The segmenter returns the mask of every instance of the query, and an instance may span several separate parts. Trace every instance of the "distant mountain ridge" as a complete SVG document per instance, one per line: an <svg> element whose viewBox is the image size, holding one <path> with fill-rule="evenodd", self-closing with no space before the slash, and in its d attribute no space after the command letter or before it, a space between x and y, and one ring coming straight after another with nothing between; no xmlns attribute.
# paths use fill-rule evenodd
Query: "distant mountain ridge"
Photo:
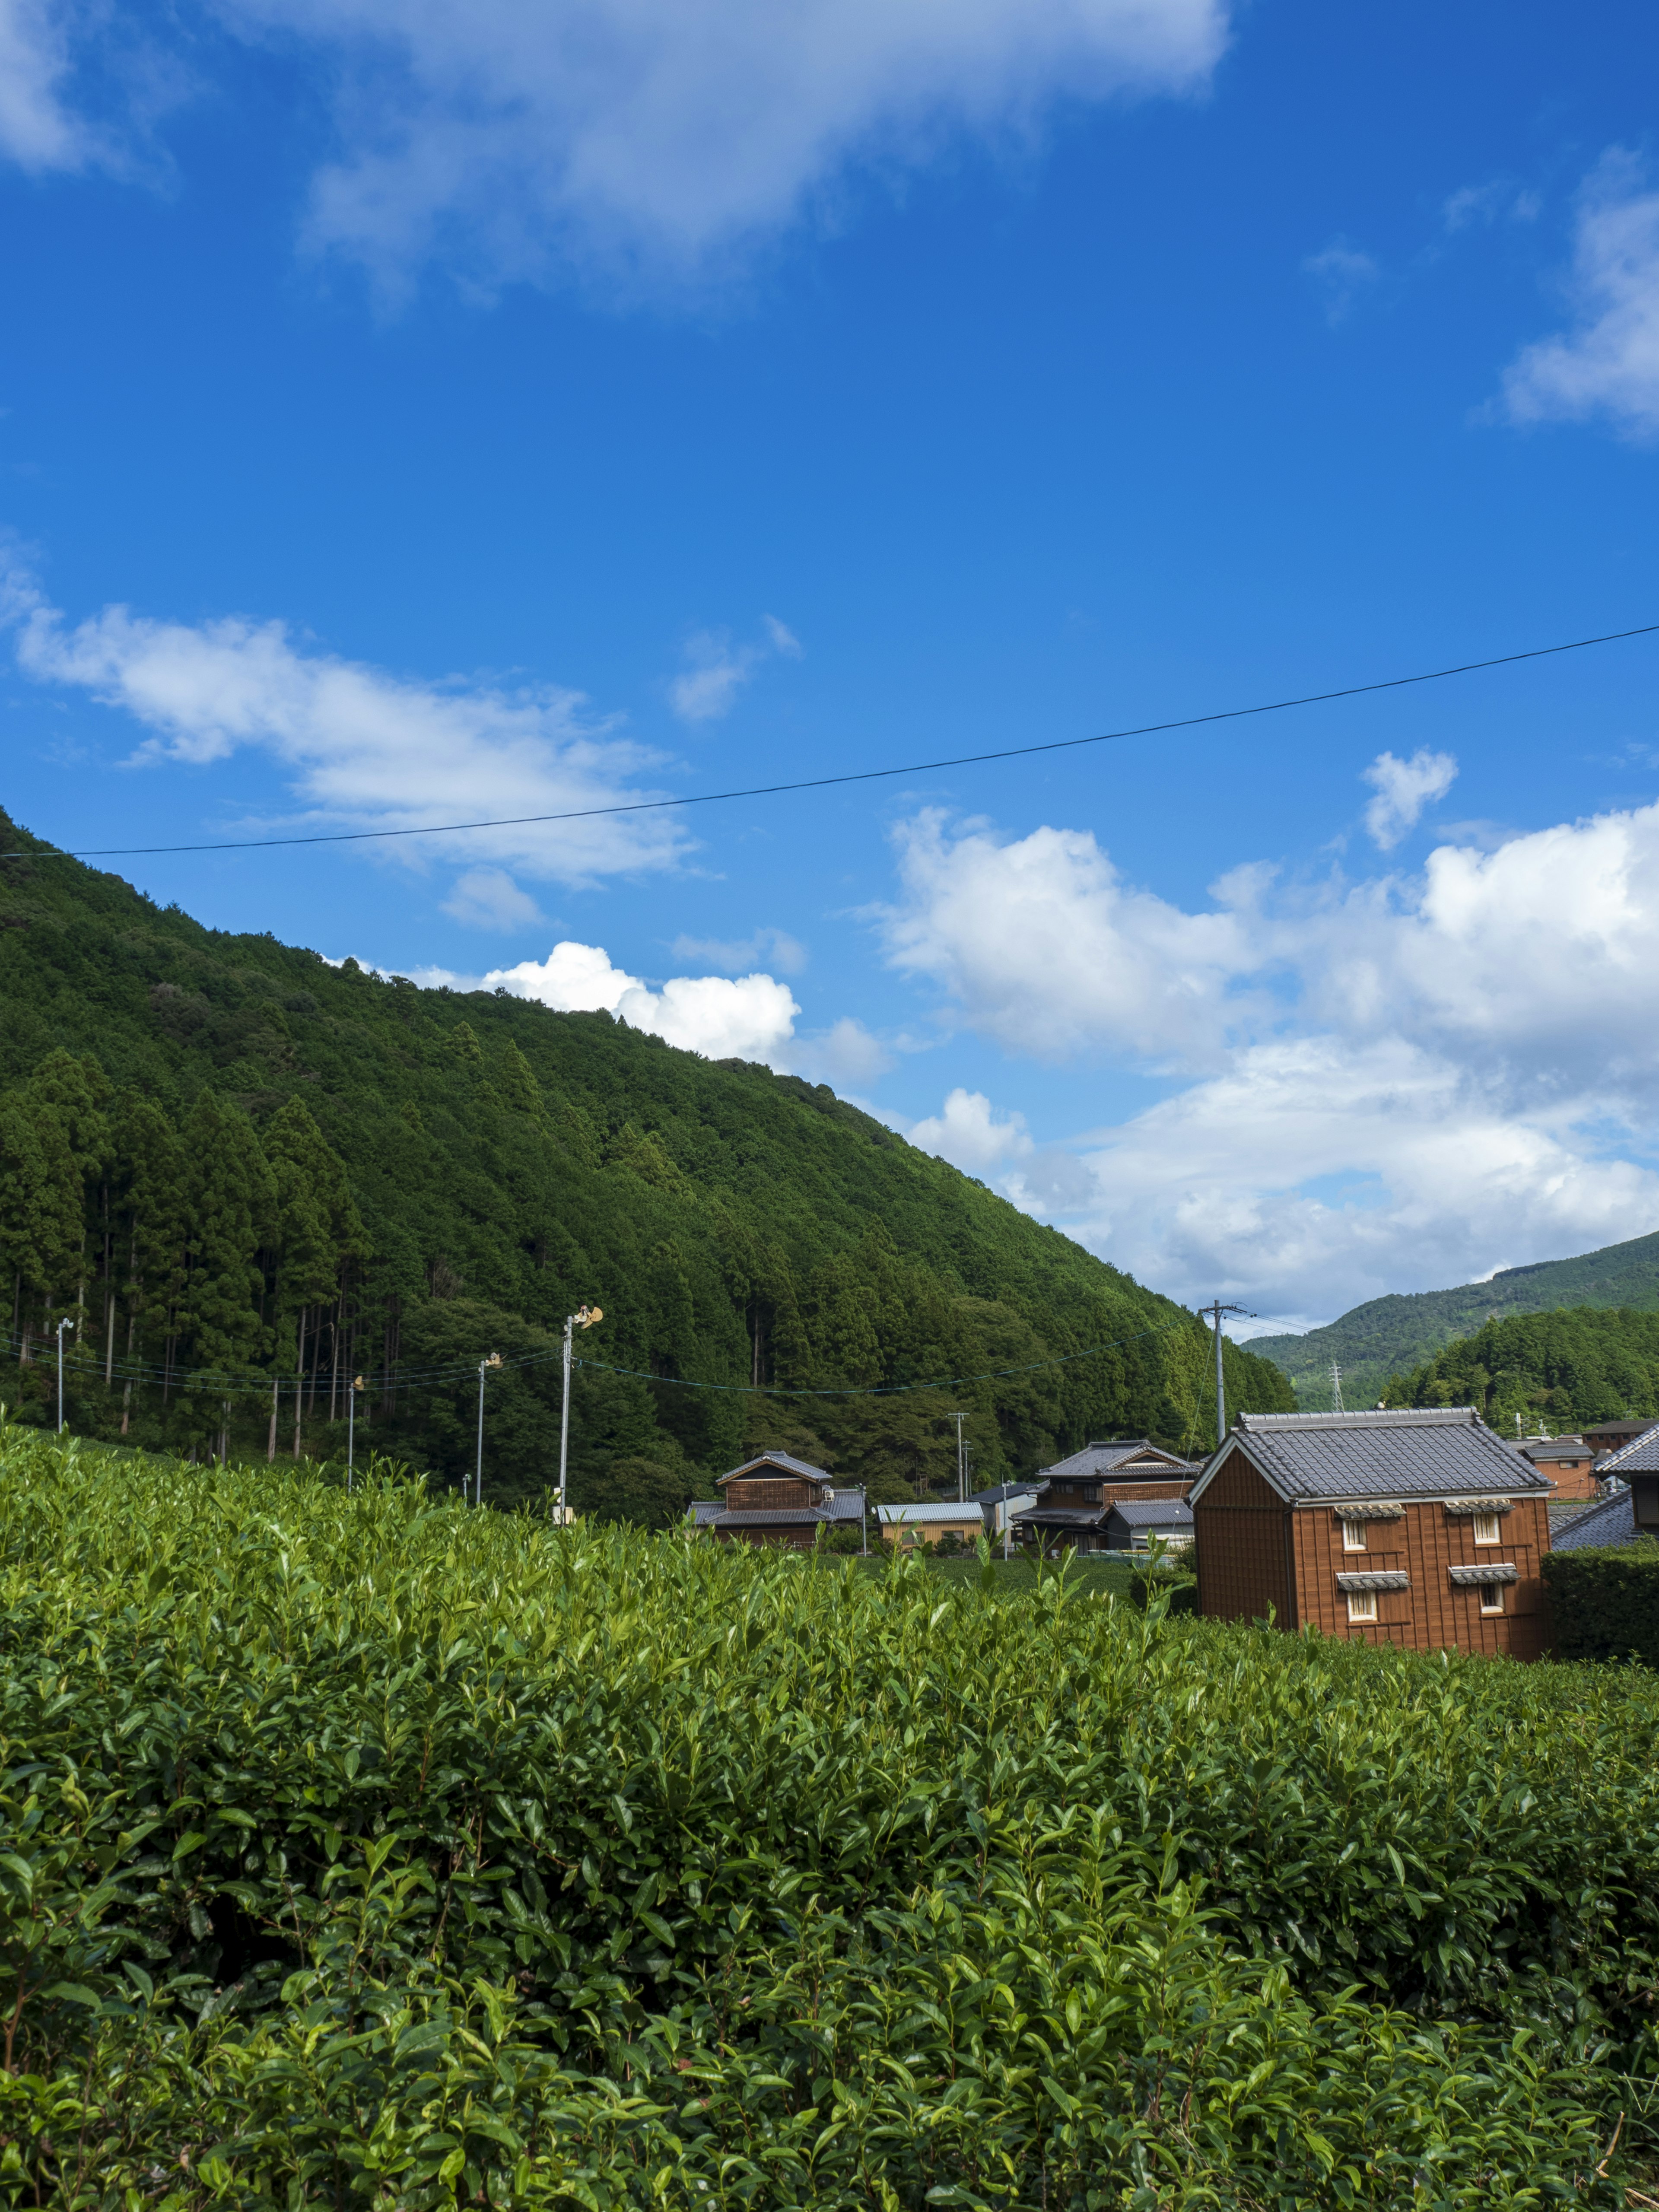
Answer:
<svg viewBox="0 0 1659 2212"><path fill-rule="evenodd" d="M1386 1381L1423 1364L1448 1343L1498 1317L1577 1306L1659 1310L1659 1231L1577 1256L1502 1269L1486 1281L1418 1295L1393 1294L1360 1304L1329 1325L1303 1335L1282 1334L1251 1339L1249 1349L1273 1361L1296 1385L1299 1404L1307 1411L1327 1409L1332 1404L1331 1364L1340 1366L1344 1401L1351 1409L1375 1403Z"/></svg>

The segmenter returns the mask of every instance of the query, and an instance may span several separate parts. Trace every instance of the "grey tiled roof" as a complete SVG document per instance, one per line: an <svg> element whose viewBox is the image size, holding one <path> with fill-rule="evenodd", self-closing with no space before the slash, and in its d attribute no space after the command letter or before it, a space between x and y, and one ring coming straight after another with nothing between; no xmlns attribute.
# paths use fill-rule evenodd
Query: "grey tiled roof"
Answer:
<svg viewBox="0 0 1659 2212"><path fill-rule="evenodd" d="M708 1525L719 1528L769 1526L799 1526L860 1522L863 1514L864 1495L859 1491L843 1490L834 1494L826 1505L729 1510L722 1504Z"/></svg>
<svg viewBox="0 0 1659 2212"><path fill-rule="evenodd" d="M1659 1471L1659 1425L1656 1425L1630 1443L1603 1458L1597 1466L1596 1474L1602 1476L1611 1474L1626 1476L1632 1473L1650 1473Z"/></svg>
<svg viewBox="0 0 1659 2212"><path fill-rule="evenodd" d="M1194 1524L1191 1506L1183 1499L1120 1501L1111 1508L1109 1517L1132 1527L1176 1527L1190 1528Z"/></svg>
<svg viewBox="0 0 1659 2212"><path fill-rule="evenodd" d="M1552 1549L1560 1551L1627 1545L1638 1540L1632 1492L1623 1488L1574 1518L1566 1528L1558 1528L1553 1532Z"/></svg>
<svg viewBox="0 0 1659 2212"><path fill-rule="evenodd" d="M1492 1584L1513 1584L1518 1580L1518 1571L1515 1563L1494 1561L1482 1564L1449 1565L1449 1572L1451 1583L1457 1587Z"/></svg>
<svg viewBox="0 0 1659 2212"><path fill-rule="evenodd" d="M1196 1466L1153 1446L1145 1437L1103 1443L1091 1443L1064 1460L1042 1471L1042 1480L1073 1480L1108 1479L1125 1468L1126 1463L1139 1456L1157 1453L1160 1460L1168 1462L1167 1470L1161 1467L1158 1471L1173 1477L1196 1472Z"/></svg>
<svg viewBox="0 0 1659 2212"><path fill-rule="evenodd" d="M1339 1589L1344 1591L1382 1591L1401 1590L1409 1588L1409 1575L1404 1571L1371 1570L1336 1573L1335 1579Z"/></svg>
<svg viewBox="0 0 1659 2212"><path fill-rule="evenodd" d="M1200 1491L1235 1443L1241 1444L1273 1486L1288 1499L1401 1498L1499 1492L1509 1496L1547 1495L1552 1485L1478 1419L1473 1409L1450 1407L1345 1413L1239 1415L1230 1437L1209 1462Z"/></svg>
<svg viewBox="0 0 1659 2212"><path fill-rule="evenodd" d="M726 1510L723 1499L712 1501L694 1501L687 1509L687 1519L694 1527L707 1526L720 1516Z"/></svg>
<svg viewBox="0 0 1659 2212"><path fill-rule="evenodd" d="M781 1451L766 1451L717 1479L718 1485L738 1479L750 1476L763 1468L774 1467L796 1476L808 1478L821 1483L830 1483L832 1479L825 1470Z"/></svg>

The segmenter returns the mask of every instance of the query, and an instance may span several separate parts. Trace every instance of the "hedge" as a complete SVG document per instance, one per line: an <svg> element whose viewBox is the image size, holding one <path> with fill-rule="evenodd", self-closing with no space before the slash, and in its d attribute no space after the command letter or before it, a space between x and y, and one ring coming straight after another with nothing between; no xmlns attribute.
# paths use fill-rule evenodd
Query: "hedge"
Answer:
<svg viewBox="0 0 1659 2212"><path fill-rule="evenodd" d="M1542 1571L1549 1597L1556 1656L1567 1662L1635 1658L1650 1667L1659 1668L1659 1544L1644 1542L1640 1545L1550 1553L1543 1560Z"/></svg>

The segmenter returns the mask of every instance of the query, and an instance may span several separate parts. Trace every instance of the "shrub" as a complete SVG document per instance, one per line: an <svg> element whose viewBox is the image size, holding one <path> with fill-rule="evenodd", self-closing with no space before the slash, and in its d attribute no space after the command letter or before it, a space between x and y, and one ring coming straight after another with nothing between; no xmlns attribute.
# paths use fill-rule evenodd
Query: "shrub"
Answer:
<svg viewBox="0 0 1659 2212"><path fill-rule="evenodd" d="M1659 1545L1645 1540L1635 1546L1548 1553L1541 1564L1548 1595L1555 1652L1563 1660L1591 1661L1635 1657L1650 1667L1659 1668Z"/></svg>

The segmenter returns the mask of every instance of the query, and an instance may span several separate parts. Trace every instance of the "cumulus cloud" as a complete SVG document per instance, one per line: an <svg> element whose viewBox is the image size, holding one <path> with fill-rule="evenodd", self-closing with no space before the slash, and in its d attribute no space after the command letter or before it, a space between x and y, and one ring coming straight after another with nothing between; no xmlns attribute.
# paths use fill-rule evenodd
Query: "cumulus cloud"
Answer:
<svg viewBox="0 0 1659 2212"><path fill-rule="evenodd" d="M1087 1052L1156 1067L1177 1087L1124 1124L1043 1149L981 1093L959 1092L911 1134L1163 1288L1195 1297L1220 1289L1279 1312L1328 1313L1386 1290L1425 1288L1646 1232L1659 1218L1659 1042L1652 1018L1659 952L1659 805L1512 835L1490 851L1443 843L1417 874L1285 887L1263 868L1243 868L1212 888L1216 910L1194 915L1125 882L1087 834L1043 830L1016 841L925 814L904 831L899 850L906 902L881 918L892 961L944 988L949 1015L1018 1053L1053 1059Z"/></svg>
<svg viewBox="0 0 1659 2212"><path fill-rule="evenodd" d="M21 669L40 683L79 690L132 716L149 734L134 757L209 765L247 747L265 751L288 769L307 829L404 829L459 821L563 814L652 795L629 780L657 757L586 716L581 694L549 687L507 688L466 680L423 683L315 649L297 640L283 623L234 617L194 624L148 618L117 605L73 625L43 601L27 574L14 568L4 587ZM455 893L476 921L492 902L501 923L529 917L507 894L502 869L570 884L672 862L686 836L672 817L647 815L474 830L443 840L445 856L477 861L495 871L465 878ZM407 862L430 857L422 840L414 836L380 849Z"/></svg>
<svg viewBox="0 0 1659 2212"><path fill-rule="evenodd" d="M1568 330L1526 347L1504 374L1501 401L1510 420L1518 424L1607 417L1627 434L1644 442L1659 437L1659 199L1633 155L1616 148L1605 155L1586 182L1577 204L1572 269L1568 288L1574 316Z"/></svg>
<svg viewBox="0 0 1659 2212"><path fill-rule="evenodd" d="M222 0L221 16L252 36L278 33L323 52L341 88L337 120L343 152L316 178L309 227L316 245L358 258L389 285L434 255L484 281L539 276L570 258L683 276L793 219L850 161L891 169L927 161L948 130L1029 132L1053 102L1200 88L1225 43L1221 0L474 0L465 8L412 0Z"/></svg>
<svg viewBox="0 0 1659 2212"><path fill-rule="evenodd" d="M604 949L568 940L556 944L544 962L526 961L485 974L485 988L502 988L561 1011L604 1010L640 1030L711 1059L733 1057L773 1062L789 1042L800 1011L787 987L761 973L737 978L707 976L671 978L658 991L613 965Z"/></svg>
<svg viewBox="0 0 1659 2212"><path fill-rule="evenodd" d="M1417 823L1426 804L1444 795L1458 773L1455 757L1419 748L1407 762L1398 759L1392 752L1385 751L1364 772L1364 779L1376 793L1365 809L1365 829L1381 849L1392 849Z"/></svg>

